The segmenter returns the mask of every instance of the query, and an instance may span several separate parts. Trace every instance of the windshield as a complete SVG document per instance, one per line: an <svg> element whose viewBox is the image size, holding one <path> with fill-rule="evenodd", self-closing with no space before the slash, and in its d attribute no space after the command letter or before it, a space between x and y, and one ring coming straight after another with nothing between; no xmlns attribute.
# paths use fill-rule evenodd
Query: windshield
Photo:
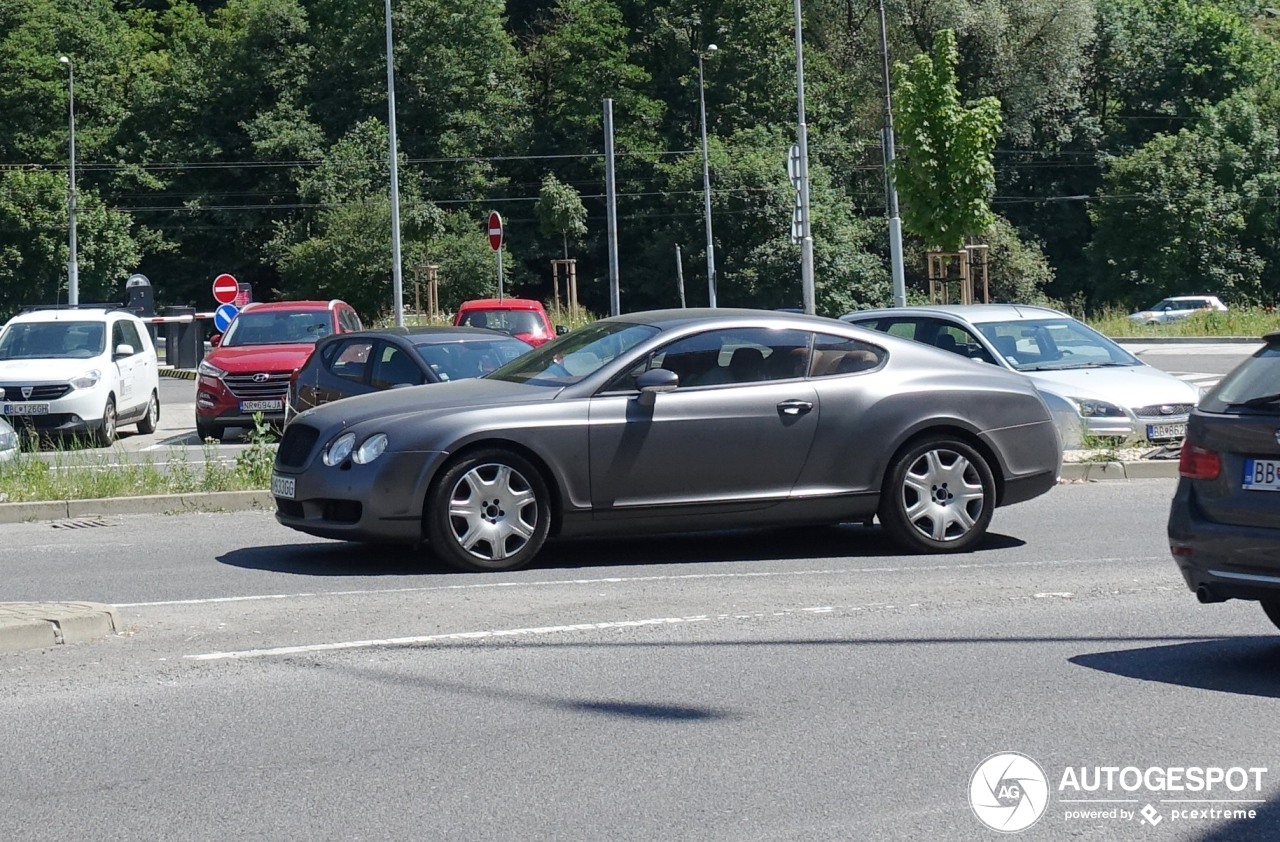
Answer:
<svg viewBox="0 0 1280 842"><path fill-rule="evenodd" d="M532 346L519 339L496 338L459 342L424 344L416 347L417 353L435 373L440 380L444 381L478 377L494 371L517 357L531 350Z"/></svg>
<svg viewBox="0 0 1280 842"><path fill-rule="evenodd" d="M1201 401L1201 406L1212 412L1221 412L1230 407L1241 407L1248 403L1251 410L1258 412L1274 413L1280 410L1280 400L1272 401L1265 400L1280 393L1280 344L1272 342L1238 366L1218 383Z"/></svg>
<svg viewBox="0 0 1280 842"><path fill-rule="evenodd" d="M330 313L326 310L297 312L279 311L255 312L242 312L234 318L220 344L225 347L271 344L313 344L318 338L332 334Z"/></svg>
<svg viewBox="0 0 1280 842"><path fill-rule="evenodd" d="M633 323L600 321L585 326L518 358L489 376L494 379L540 386L561 387L573 384L594 373L618 357L659 332L657 327Z"/></svg>
<svg viewBox="0 0 1280 842"><path fill-rule="evenodd" d="M978 328L1010 366L1019 371L1039 371L1118 366L1132 366L1143 365L1139 360L1110 340L1088 327L1068 317L1050 319L1024 320L979 324Z"/></svg>
<svg viewBox="0 0 1280 842"><path fill-rule="evenodd" d="M482 311L478 310L466 313L461 322L462 326L483 327L514 334L544 337L547 332L541 319L535 312L526 310L496 310Z"/></svg>
<svg viewBox="0 0 1280 842"><path fill-rule="evenodd" d="M58 321L56 322L22 323L11 324L0 337L0 360L29 359L86 359L98 356L105 350L105 323L97 321Z"/></svg>

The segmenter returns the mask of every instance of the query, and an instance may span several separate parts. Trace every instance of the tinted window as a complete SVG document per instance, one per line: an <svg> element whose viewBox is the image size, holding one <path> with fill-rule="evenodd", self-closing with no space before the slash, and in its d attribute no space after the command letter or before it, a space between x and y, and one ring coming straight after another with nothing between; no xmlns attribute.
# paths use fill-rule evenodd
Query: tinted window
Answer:
<svg viewBox="0 0 1280 842"><path fill-rule="evenodd" d="M815 338L810 376L823 377L867 371L878 367L887 355L885 351L877 346L857 340L823 334L817 334Z"/></svg>
<svg viewBox="0 0 1280 842"><path fill-rule="evenodd" d="M517 338L495 338L491 339L421 345L416 348L418 355L433 371L437 379L445 381L477 377L492 372L530 350L530 345Z"/></svg>
<svg viewBox="0 0 1280 842"><path fill-rule="evenodd" d="M411 355L397 346L389 344L380 344L376 352L376 361L371 375L370 384L379 389L387 389L397 385L421 385L424 381L423 373Z"/></svg>
<svg viewBox="0 0 1280 842"><path fill-rule="evenodd" d="M644 368L663 368L674 372L680 377L679 388L751 383L804 377L808 359L810 333L798 330L771 330L760 328L738 328L710 331L678 340L653 354Z"/></svg>
<svg viewBox="0 0 1280 842"><path fill-rule="evenodd" d="M1251 401L1259 402L1252 410L1271 413L1280 412L1280 401L1266 401L1270 397L1280 395L1280 344L1272 343L1256 353L1226 376L1200 402L1202 407L1212 412L1221 412L1230 407L1237 407Z"/></svg>
<svg viewBox="0 0 1280 842"><path fill-rule="evenodd" d="M135 325L131 322L127 321L121 321L116 323L117 328L120 330L121 342L129 345L134 349L134 353L141 353L144 349L143 344Z"/></svg>
<svg viewBox="0 0 1280 842"><path fill-rule="evenodd" d="M363 383L374 344L372 340L362 338L333 343L333 349L324 355L324 360L330 371L336 376Z"/></svg>

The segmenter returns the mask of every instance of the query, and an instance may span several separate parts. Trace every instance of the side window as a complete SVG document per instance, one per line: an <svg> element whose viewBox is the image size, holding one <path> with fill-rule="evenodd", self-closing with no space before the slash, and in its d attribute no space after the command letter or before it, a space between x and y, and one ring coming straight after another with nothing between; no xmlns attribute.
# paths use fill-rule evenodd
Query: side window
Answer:
<svg viewBox="0 0 1280 842"><path fill-rule="evenodd" d="M756 328L711 331L678 340L654 355L652 366L675 371L680 378L680 388L689 387L751 383L804 377L809 349L809 332L797 330L771 330Z"/></svg>
<svg viewBox="0 0 1280 842"><path fill-rule="evenodd" d="M909 319L882 319L876 326L877 330L899 337L913 340L917 339L919 324L917 320Z"/></svg>
<svg viewBox="0 0 1280 842"><path fill-rule="evenodd" d="M130 345L134 350L135 354L140 353L145 349L135 325L131 322L127 321L122 321L115 324L121 331L122 338L121 342Z"/></svg>
<svg viewBox="0 0 1280 842"><path fill-rule="evenodd" d="M123 322L117 321L112 324L111 343L109 351L113 357L115 354L115 349L121 344L126 343L123 327Z"/></svg>
<svg viewBox="0 0 1280 842"><path fill-rule="evenodd" d="M334 375L357 382L364 382L367 368L374 343L367 339L356 339L335 343L336 349L332 354L331 361L329 368Z"/></svg>
<svg viewBox="0 0 1280 842"><path fill-rule="evenodd" d="M821 377L855 373L876 369L887 357L887 352L878 346L858 340L833 335L817 334L815 338L810 376Z"/></svg>
<svg viewBox="0 0 1280 842"><path fill-rule="evenodd" d="M423 375L418 366L408 354L395 345L389 344L380 344L375 354L376 361L369 384L378 389L387 389L399 385L419 385L423 383Z"/></svg>

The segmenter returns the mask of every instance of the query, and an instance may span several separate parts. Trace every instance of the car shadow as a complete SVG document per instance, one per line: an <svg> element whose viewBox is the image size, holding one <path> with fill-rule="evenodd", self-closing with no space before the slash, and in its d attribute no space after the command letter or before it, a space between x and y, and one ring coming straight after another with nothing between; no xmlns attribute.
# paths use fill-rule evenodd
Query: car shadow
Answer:
<svg viewBox="0 0 1280 842"><path fill-rule="evenodd" d="M688 535L628 537L624 539L578 539L549 541L529 569L587 569L607 567L757 561L879 557L903 555L901 550L879 527L841 526L734 531ZM406 546L335 542L241 548L217 557L220 563L242 568L313 576L363 576L461 573L437 560L426 548L419 550ZM990 532L974 552L978 553L1023 546L1023 540Z"/></svg>
<svg viewBox="0 0 1280 842"><path fill-rule="evenodd" d="M1069 659L1069 663L1124 677L1220 692L1280 699L1280 635L1223 638L1080 655Z"/></svg>

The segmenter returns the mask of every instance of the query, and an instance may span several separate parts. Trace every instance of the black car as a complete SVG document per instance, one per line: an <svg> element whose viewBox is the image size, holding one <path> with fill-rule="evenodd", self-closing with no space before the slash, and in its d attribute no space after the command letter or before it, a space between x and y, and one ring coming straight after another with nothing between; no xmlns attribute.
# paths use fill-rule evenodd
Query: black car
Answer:
<svg viewBox="0 0 1280 842"><path fill-rule="evenodd" d="M1235 599L1258 600L1270 619L1280 628L1280 331L1264 336L1266 345L1228 374L1191 412L1180 458L1178 486L1171 507L1167 530L1171 552L1186 582L1202 604Z"/></svg>
<svg viewBox="0 0 1280 842"><path fill-rule="evenodd" d="M397 387L439 383L477 377L494 370L530 350L530 344L504 333L479 328L425 326L375 329L330 336L321 340L303 366L293 374L288 395L291 415L319 405L343 398Z"/></svg>

